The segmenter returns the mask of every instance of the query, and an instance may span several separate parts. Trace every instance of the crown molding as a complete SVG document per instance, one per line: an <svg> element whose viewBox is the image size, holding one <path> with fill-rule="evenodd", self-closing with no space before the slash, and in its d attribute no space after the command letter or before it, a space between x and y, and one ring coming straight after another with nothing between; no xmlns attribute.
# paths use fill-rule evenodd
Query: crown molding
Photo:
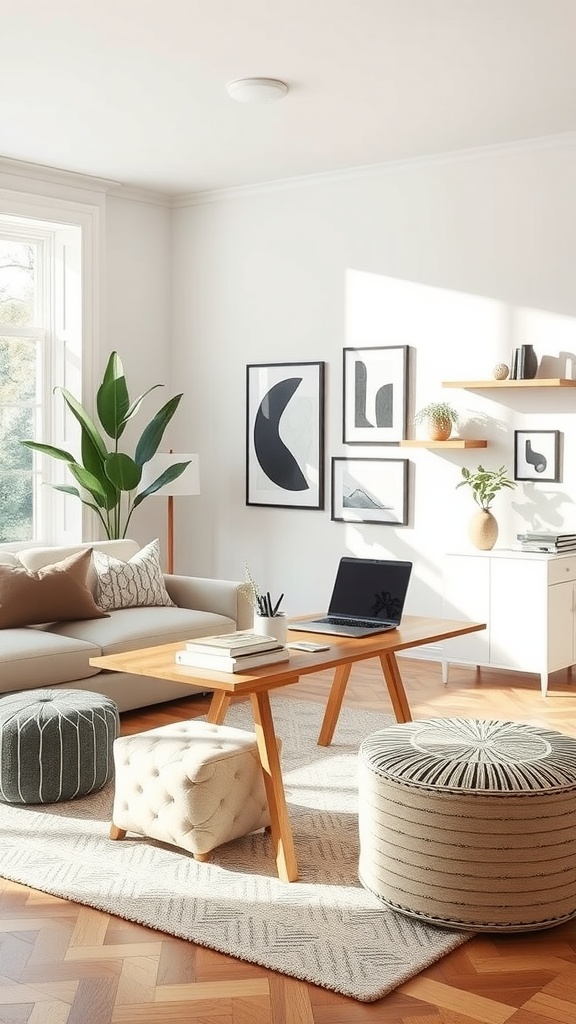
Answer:
<svg viewBox="0 0 576 1024"><path fill-rule="evenodd" d="M174 197L172 193L162 192L126 185L115 185L107 190L107 196L114 198L119 198L150 205L154 205L163 207L170 208L174 205Z"/></svg>
<svg viewBox="0 0 576 1024"><path fill-rule="evenodd" d="M52 183L81 189L93 192L107 192L110 188L118 186L120 183L116 181L44 165L4 157L0 157L0 174Z"/></svg>
<svg viewBox="0 0 576 1024"><path fill-rule="evenodd" d="M553 135L458 150L446 151L435 154L353 167L341 170L304 175L247 185L182 194L173 197L171 205L175 208L202 205L223 200L248 198L298 188L340 183L433 166L531 152L556 149L563 146L576 146L576 131Z"/></svg>

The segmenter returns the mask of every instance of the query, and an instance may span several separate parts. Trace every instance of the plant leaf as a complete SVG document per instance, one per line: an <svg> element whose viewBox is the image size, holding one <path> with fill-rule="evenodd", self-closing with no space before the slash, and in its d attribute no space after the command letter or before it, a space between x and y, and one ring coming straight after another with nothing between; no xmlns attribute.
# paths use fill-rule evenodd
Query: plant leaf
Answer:
<svg viewBox="0 0 576 1024"><path fill-rule="evenodd" d="M148 389L135 399L128 409L125 416L125 423L137 413L143 401L147 396L149 394L156 389L165 386L162 384L155 384Z"/></svg>
<svg viewBox="0 0 576 1024"><path fill-rule="evenodd" d="M28 440L23 440L19 443L31 449L54 458L70 463L75 462L74 456L62 449L57 448L51 445L41 443Z"/></svg>
<svg viewBox="0 0 576 1024"><path fill-rule="evenodd" d="M165 430L176 410L182 397L182 393L170 399L158 412L144 430L137 444L134 459L141 466L152 458L158 448Z"/></svg>
<svg viewBox="0 0 576 1024"><path fill-rule="evenodd" d="M99 507L106 508L107 496L106 490L102 486L98 478L94 476L82 466L77 463L73 463L68 466L70 471L81 487L89 492L93 497Z"/></svg>
<svg viewBox="0 0 576 1024"><path fill-rule="evenodd" d="M100 454L103 462L108 453L105 443L92 419L81 405L70 392L63 388L56 388L62 395L68 407L79 423L82 431L82 435L89 439L93 446Z"/></svg>
<svg viewBox="0 0 576 1024"><path fill-rule="evenodd" d="M136 507L148 496L156 492L166 485L179 477L190 463L191 459L189 461L172 465L166 468L161 475L144 490L137 495L134 501L134 507Z"/></svg>
<svg viewBox="0 0 576 1024"><path fill-rule="evenodd" d="M128 492L136 489L141 480L142 471L141 468L131 457L124 453L110 453L107 458L104 467L107 477L118 490L122 492Z"/></svg>
<svg viewBox="0 0 576 1024"><path fill-rule="evenodd" d="M98 390L96 399L98 415L103 428L110 438L118 440L123 433L127 420L126 418L130 403L126 379L123 375L104 380Z"/></svg>

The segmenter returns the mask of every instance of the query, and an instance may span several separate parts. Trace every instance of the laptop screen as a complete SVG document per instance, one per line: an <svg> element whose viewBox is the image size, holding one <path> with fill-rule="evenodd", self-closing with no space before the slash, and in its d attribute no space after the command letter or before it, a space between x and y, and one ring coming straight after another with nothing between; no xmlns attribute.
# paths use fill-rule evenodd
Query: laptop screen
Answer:
<svg viewBox="0 0 576 1024"><path fill-rule="evenodd" d="M383 621L393 621L400 622L409 582L412 566L412 562L382 560L360 559L344 557L340 561L329 609L329 615L346 616Z"/></svg>

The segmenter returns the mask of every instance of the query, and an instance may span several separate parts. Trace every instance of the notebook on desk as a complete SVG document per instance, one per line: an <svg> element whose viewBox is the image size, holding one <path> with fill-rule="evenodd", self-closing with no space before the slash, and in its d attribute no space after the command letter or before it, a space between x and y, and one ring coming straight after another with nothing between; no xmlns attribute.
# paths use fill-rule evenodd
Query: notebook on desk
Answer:
<svg viewBox="0 0 576 1024"><path fill-rule="evenodd" d="M294 630L340 636L361 637L398 628L400 623L412 568L412 562L344 557L340 561L327 615L310 620L296 621L288 627Z"/></svg>

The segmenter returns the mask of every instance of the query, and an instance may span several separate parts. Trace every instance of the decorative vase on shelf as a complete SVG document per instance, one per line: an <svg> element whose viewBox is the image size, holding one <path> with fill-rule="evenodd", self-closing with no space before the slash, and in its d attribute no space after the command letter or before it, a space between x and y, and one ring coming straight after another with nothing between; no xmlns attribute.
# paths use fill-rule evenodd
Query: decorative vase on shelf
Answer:
<svg viewBox="0 0 576 1024"><path fill-rule="evenodd" d="M538 367L538 359L533 347L530 343L520 346L518 362L518 379L535 379Z"/></svg>
<svg viewBox="0 0 576 1024"><path fill-rule="evenodd" d="M472 518L469 525L469 536L474 546L480 550L491 550L495 545L498 535L498 524L495 518L489 510L480 509Z"/></svg>

